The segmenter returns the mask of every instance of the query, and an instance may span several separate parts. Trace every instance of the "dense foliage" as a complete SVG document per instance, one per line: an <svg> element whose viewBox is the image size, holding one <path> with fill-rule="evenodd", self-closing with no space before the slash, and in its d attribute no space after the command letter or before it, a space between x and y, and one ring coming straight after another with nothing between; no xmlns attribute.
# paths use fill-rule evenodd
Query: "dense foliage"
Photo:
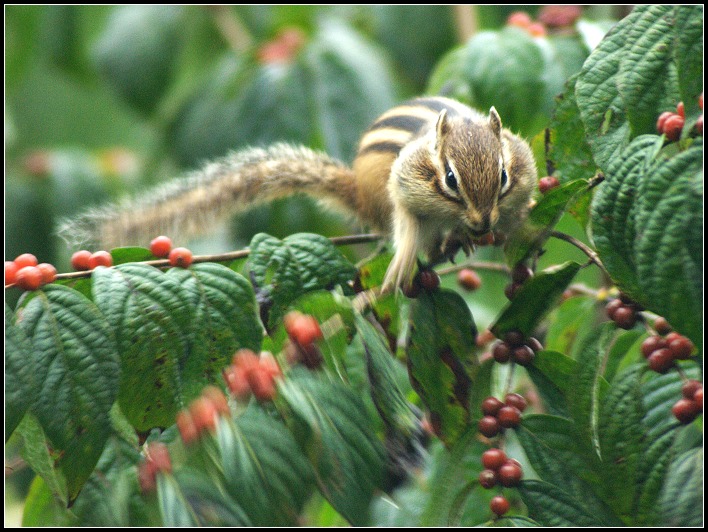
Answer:
<svg viewBox="0 0 708 532"><path fill-rule="evenodd" d="M34 475L24 497L23 525L139 526L158 525L288 526L292 525L469 526L701 526L703 509L702 376L702 160L702 6L640 6L597 39L603 26L542 9L536 22L513 19L501 29L492 24L456 47L454 24L464 15L446 6L343 8L249 6L241 8L9 6L8 21L6 149L8 153L6 260L28 250L68 271L70 255L50 235L56 218L245 144L289 140L321 148L350 161L359 134L378 113L415 91L450 95L480 108L496 105L506 125L532 139L542 170L559 184L539 195L524 230L499 246L484 246L458 266L443 265L414 298L391 294L362 305L362 293L380 285L391 255L386 247L355 249L325 236L346 231L346 223L296 199L241 216L242 229L195 243L211 254L247 245L249 252L199 259L186 268L156 262L147 246L111 250L112 266L62 277L35 290L5 289L6 458L17 452ZM657 118L683 101L684 122L678 139L656 130ZM456 282L458 270L475 267L483 285ZM682 351L659 368L652 353ZM489 449L503 449L505 459L490 459ZM481 16L507 17L488 9Z"/></svg>

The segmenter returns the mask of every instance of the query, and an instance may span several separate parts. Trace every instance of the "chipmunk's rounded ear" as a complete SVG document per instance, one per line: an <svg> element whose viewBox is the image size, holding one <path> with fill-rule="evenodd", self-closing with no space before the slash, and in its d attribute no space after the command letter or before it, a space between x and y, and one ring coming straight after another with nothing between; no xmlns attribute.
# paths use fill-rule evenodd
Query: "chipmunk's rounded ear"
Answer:
<svg viewBox="0 0 708 532"><path fill-rule="evenodd" d="M449 124L447 114L447 110L443 109L439 113L436 124L436 140L438 145L443 138L448 134L449 130Z"/></svg>
<svg viewBox="0 0 708 532"><path fill-rule="evenodd" d="M492 106L489 112L489 124L496 136L501 137L501 133L502 125L501 119L496 109Z"/></svg>

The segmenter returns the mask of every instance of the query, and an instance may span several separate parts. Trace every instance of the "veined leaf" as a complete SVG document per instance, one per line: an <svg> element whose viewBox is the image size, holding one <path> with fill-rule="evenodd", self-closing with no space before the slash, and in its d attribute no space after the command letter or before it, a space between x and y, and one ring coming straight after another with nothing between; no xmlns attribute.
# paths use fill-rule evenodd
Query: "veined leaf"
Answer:
<svg viewBox="0 0 708 532"><path fill-rule="evenodd" d="M566 417L570 416L567 397L569 390L571 376L576 370L577 364L575 360L559 352L547 350L541 350L534 359L534 363L526 368L528 374L538 390L544 405L548 412L554 415Z"/></svg>
<svg viewBox="0 0 708 532"><path fill-rule="evenodd" d="M700 527L703 523L703 448L694 448L678 456L672 463L666 476L667 480L661 495L660 504L662 515L662 525L673 527Z"/></svg>
<svg viewBox="0 0 708 532"><path fill-rule="evenodd" d="M5 309L5 439L8 440L28 410L36 400L37 385L35 381L35 363L32 353L32 346L24 331L18 326L14 324L14 317L12 312L6 304Z"/></svg>
<svg viewBox="0 0 708 532"><path fill-rule="evenodd" d="M674 34L676 38L674 53L677 69L679 88L681 96L680 101L684 102L687 121L697 116L703 110L698 108L698 97L703 91L703 21L704 11L701 5L680 5L675 8L675 25Z"/></svg>
<svg viewBox="0 0 708 532"><path fill-rule="evenodd" d="M32 410L59 457L57 464L66 477L69 498L73 500L96 465L110 432L110 410L116 398L120 371L114 337L105 319L93 303L72 289L59 285L48 285L18 311L16 325L20 327L32 345L38 388Z"/></svg>

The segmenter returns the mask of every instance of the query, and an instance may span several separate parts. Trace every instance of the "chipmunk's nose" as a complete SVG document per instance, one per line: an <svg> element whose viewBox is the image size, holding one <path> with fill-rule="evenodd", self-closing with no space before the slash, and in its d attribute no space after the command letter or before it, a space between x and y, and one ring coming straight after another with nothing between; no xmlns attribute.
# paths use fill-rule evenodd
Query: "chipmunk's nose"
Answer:
<svg viewBox="0 0 708 532"><path fill-rule="evenodd" d="M495 225L498 218L498 211L495 209L481 213L480 212L468 213L468 225L472 232L481 235L489 232L493 227Z"/></svg>

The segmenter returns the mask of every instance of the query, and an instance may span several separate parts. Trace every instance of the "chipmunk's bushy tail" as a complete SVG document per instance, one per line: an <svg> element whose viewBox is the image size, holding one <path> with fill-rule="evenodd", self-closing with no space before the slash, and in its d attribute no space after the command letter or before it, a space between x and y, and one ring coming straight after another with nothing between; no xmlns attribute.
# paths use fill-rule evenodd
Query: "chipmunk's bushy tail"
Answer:
<svg viewBox="0 0 708 532"><path fill-rule="evenodd" d="M344 164L322 153L303 147L297 147L286 144L276 144L266 148L249 148L223 157L186 176L145 192L138 199L128 199L93 210L63 222L58 229L59 235L71 245L92 246L106 248L128 245L147 245L157 234L185 240L204 233L231 215L255 204L290 195L304 193L326 202L336 204L339 209L348 214L355 214L357 197L353 171Z"/></svg>

